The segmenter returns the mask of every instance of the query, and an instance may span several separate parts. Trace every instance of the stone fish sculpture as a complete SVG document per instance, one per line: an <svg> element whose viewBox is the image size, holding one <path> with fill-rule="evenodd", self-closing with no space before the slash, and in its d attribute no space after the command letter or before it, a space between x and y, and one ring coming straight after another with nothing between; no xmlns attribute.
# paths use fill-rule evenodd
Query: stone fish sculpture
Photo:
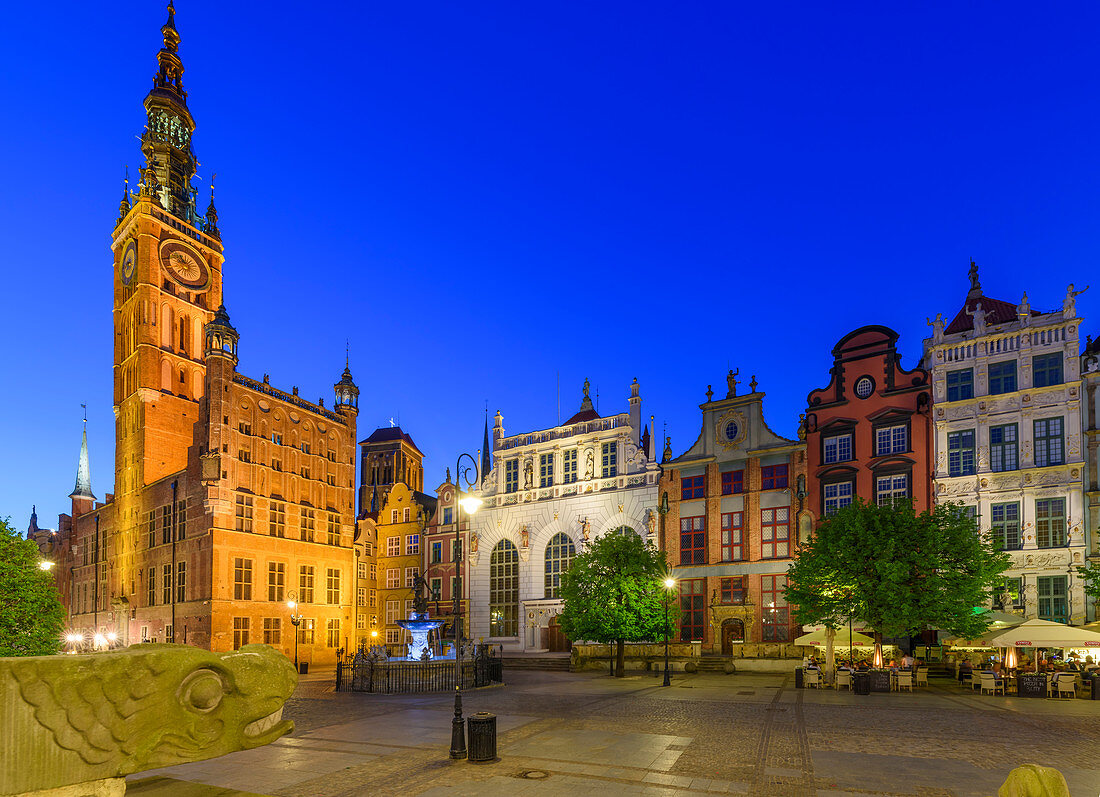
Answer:
<svg viewBox="0 0 1100 797"><path fill-rule="evenodd" d="M297 685L297 673L286 657L263 644L246 645L236 652L218 653L180 645L148 643L109 653L0 659L0 796L115 778L145 770L213 757L270 743L293 729L293 722L281 720L283 704ZM124 781L118 780L117 793L124 791ZM110 793L115 782L103 784Z"/></svg>

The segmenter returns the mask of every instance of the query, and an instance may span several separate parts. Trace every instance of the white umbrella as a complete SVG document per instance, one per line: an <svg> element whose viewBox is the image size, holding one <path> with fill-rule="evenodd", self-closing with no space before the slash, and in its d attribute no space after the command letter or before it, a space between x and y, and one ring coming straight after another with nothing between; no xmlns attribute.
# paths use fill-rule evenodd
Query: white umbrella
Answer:
<svg viewBox="0 0 1100 797"><path fill-rule="evenodd" d="M1100 651L1100 633L1081 628L1044 620L1032 619L1002 631L990 637L989 642L995 647L1056 648L1094 648Z"/></svg>
<svg viewBox="0 0 1100 797"><path fill-rule="evenodd" d="M817 647L824 647L826 643L826 630L824 628L799 637L794 640L794 645ZM873 647L874 639L860 633L852 632L852 647ZM834 647L848 649L848 645L841 644L848 641L848 635L837 631L834 641Z"/></svg>

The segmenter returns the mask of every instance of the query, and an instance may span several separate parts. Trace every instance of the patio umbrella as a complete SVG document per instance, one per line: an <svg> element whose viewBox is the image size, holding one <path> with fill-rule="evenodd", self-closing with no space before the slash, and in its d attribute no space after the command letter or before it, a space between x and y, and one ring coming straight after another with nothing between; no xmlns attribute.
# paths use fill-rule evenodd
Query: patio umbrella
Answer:
<svg viewBox="0 0 1100 797"><path fill-rule="evenodd" d="M803 646L824 647L826 643L826 629L822 629L806 634L795 639L793 644ZM870 647L875 643L872 638L860 633L852 632L851 647ZM834 647L843 648L842 641L847 641L847 634L838 633L834 641Z"/></svg>
<svg viewBox="0 0 1100 797"><path fill-rule="evenodd" d="M1044 620L1032 619L993 635L988 639L994 646L1001 647L1009 646L1043 648L1095 648L1100 653L1100 633L1081 628Z"/></svg>

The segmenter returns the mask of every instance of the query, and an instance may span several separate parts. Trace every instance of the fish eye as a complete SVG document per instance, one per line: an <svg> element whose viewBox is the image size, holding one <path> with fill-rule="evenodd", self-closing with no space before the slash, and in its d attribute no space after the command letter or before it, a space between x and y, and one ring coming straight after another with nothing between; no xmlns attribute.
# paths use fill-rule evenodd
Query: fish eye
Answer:
<svg viewBox="0 0 1100 797"><path fill-rule="evenodd" d="M225 684L219 673L209 669L200 669L187 676L181 684L179 691L179 699L184 708L201 713L208 713L216 708L221 702L225 692Z"/></svg>

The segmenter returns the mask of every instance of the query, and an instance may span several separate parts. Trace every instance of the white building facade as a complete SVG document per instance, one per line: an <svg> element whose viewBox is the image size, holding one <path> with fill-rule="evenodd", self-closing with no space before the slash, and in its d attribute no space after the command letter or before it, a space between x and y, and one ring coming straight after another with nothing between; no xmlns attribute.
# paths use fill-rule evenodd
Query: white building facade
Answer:
<svg viewBox="0 0 1100 797"><path fill-rule="evenodd" d="M493 434L493 466L482 482L482 507L472 516L469 553L470 637L504 647L506 652L560 650L563 642L556 620L561 611L560 576L588 543L604 534L629 530L656 544L659 467L650 435L641 428L641 401L637 379L631 386L628 412L602 417L593 408L586 379L580 411L558 427L506 437L500 412L495 415Z"/></svg>
<svg viewBox="0 0 1100 797"><path fill-rule="evenodd" d="M1005 574L1004 589L994 603L1009 612L1076 625L1086 623L1087 609L1083 585L1075 570L1086 557L1084 490L1085 452L1082 435L1082 384L1079 353L1080 319L1076 317L1074 286L1069 286L1062 309L1043 313L1031 309L1025 293L1019 305L983 296L976 265L970 265L971 288L963 307L946 328L941 314L932 323L933 337L924 341L924 366L932 375L935 436L934 491L936 503L951 501L970 507L983 531L990 531L996 544L1011 554L1013 565Z"/></svg>

